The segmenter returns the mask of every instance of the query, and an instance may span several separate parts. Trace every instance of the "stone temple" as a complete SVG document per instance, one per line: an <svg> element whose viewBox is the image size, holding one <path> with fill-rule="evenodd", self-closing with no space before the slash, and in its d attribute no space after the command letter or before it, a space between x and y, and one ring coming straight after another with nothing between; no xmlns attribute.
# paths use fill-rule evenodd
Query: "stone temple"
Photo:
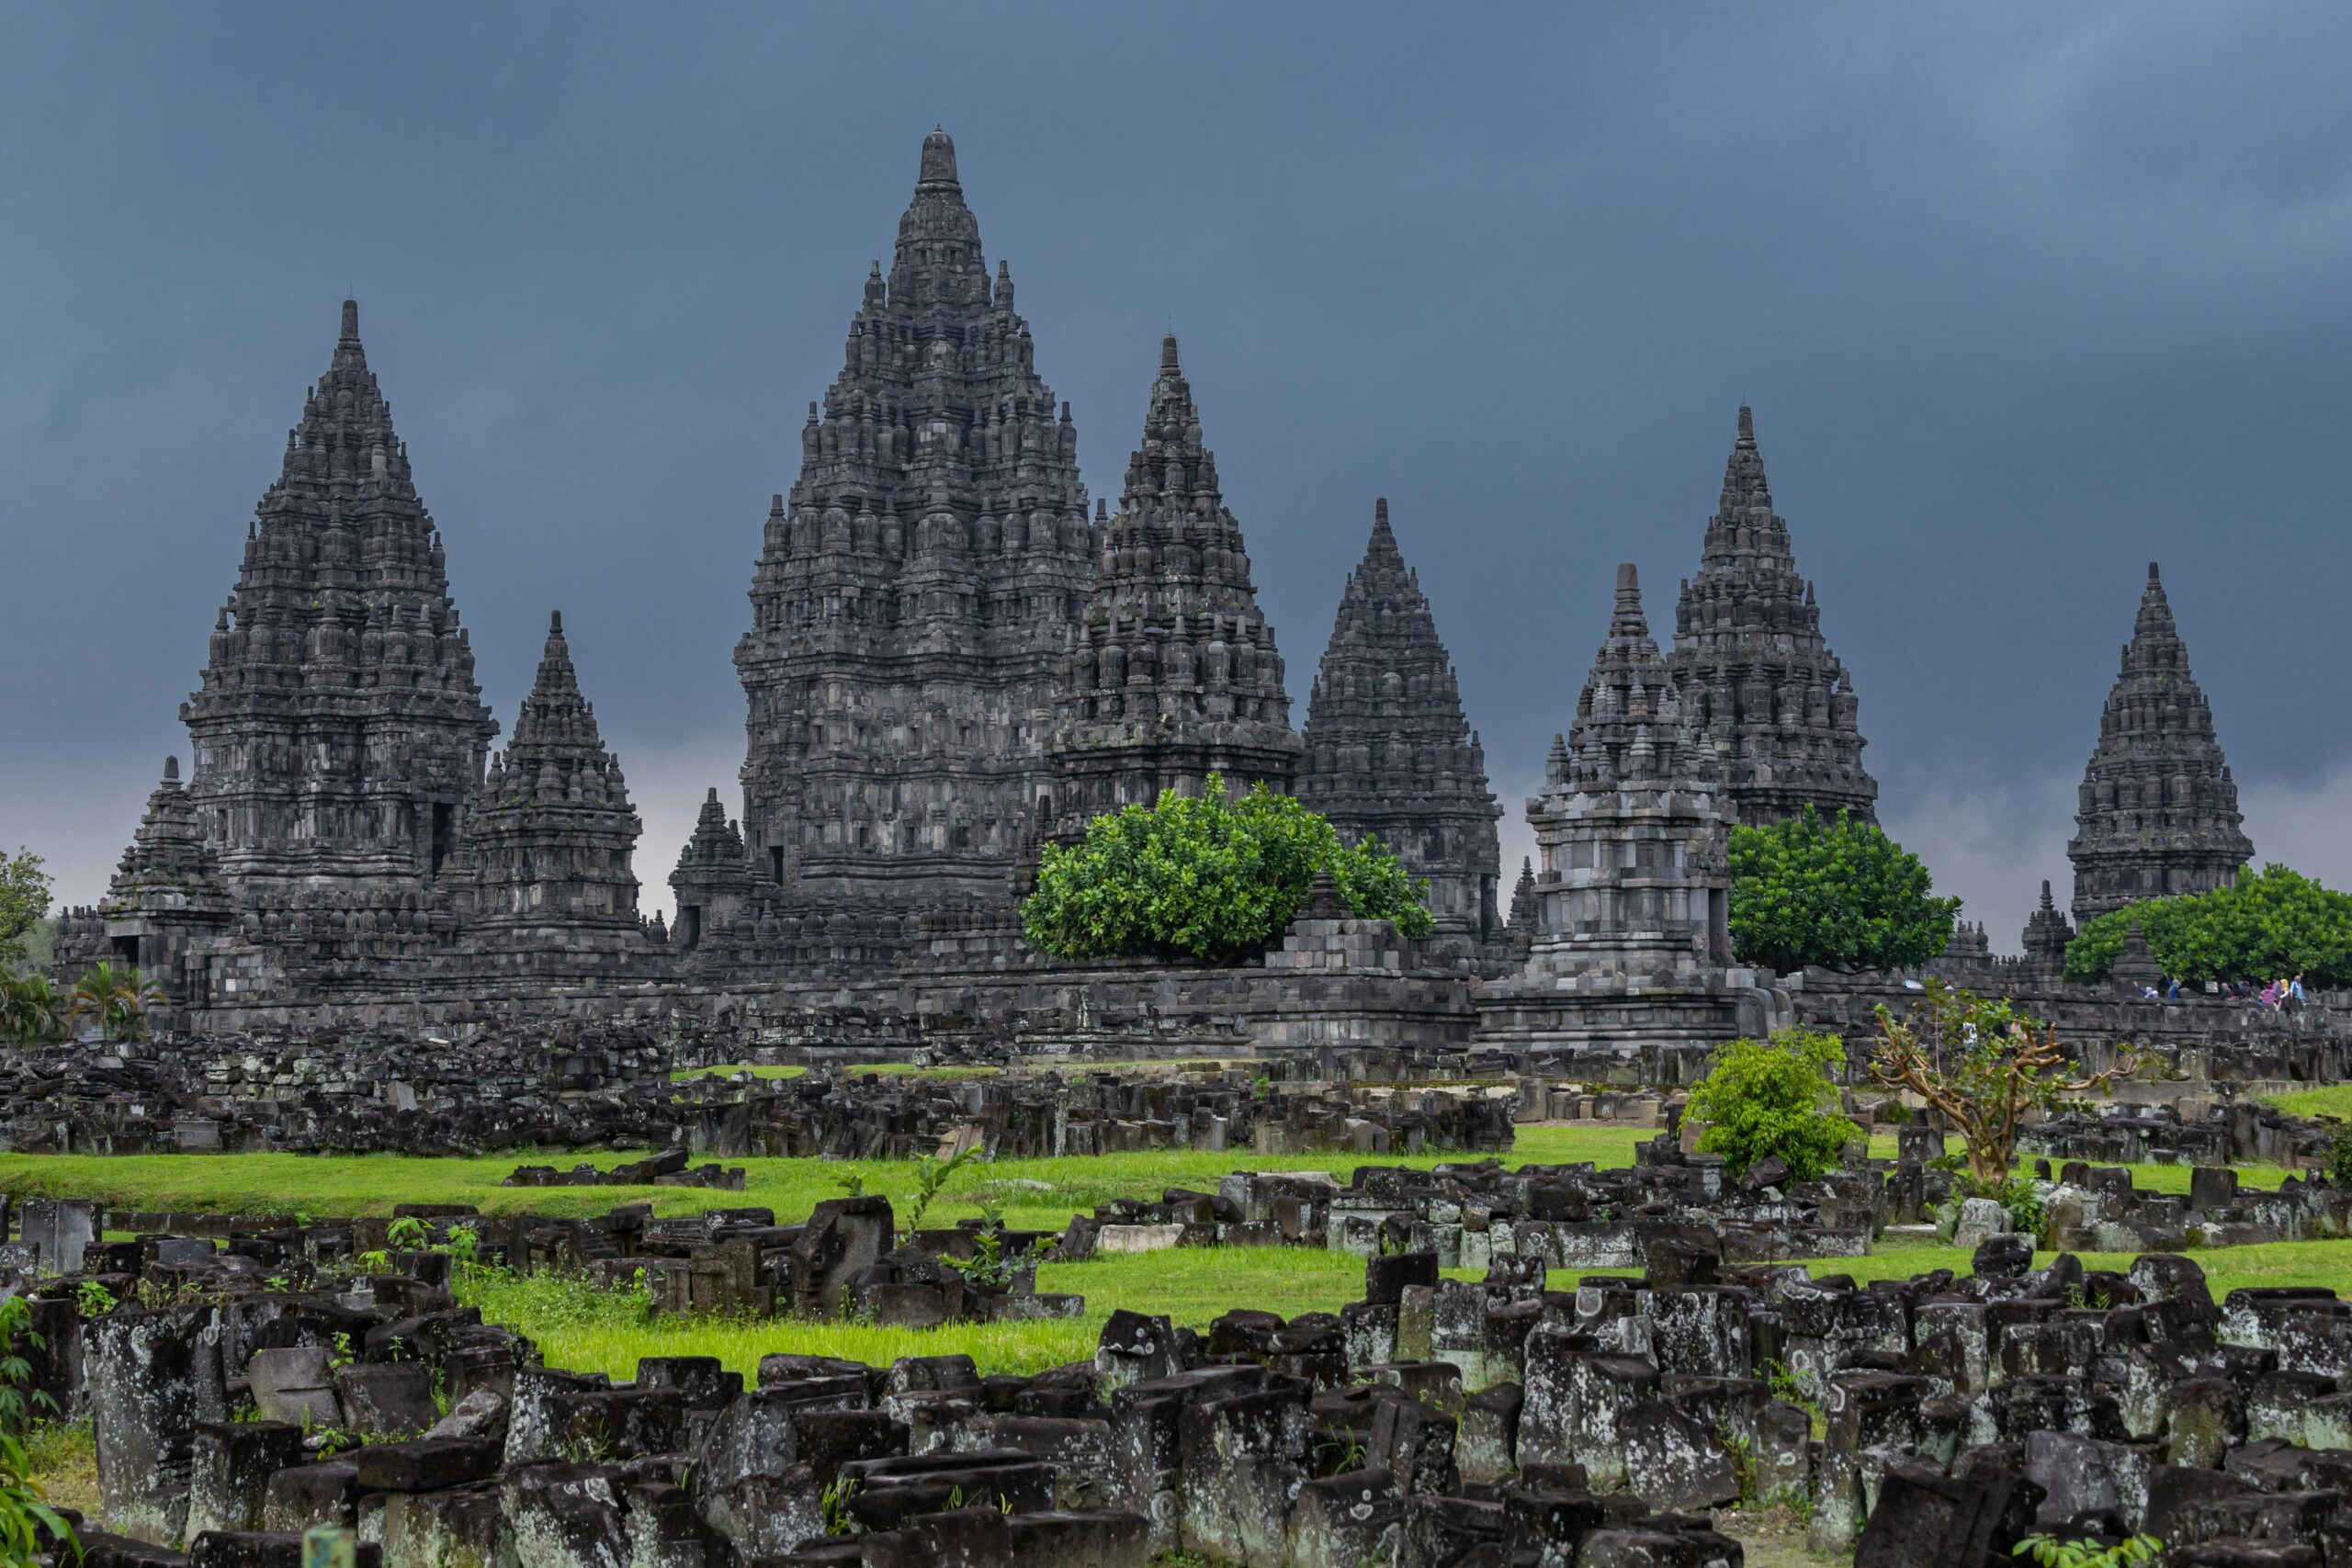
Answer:
<svg viewBox="0 0 2352 1568"><path fill-rule="evenodd" d="M2158 571L2152 561L2132 637L2122 650L2120 671L2102 712L2099 737L2079 790L2076 834L2067 848L2075 872L2074 915L2077 923L2140 899L2208 890L2226 884L2252 858L2253 846L2243 831L2236 787L2219 743L2210 705L2193 676Z"/></svg>
<svg viewBox="0 0 2352 1568"><path fill-rule="evenodd" d="M1308 807L1329 818L1350 842L1374 837L1397 855L1410 874L1427 879L1437 942L1482 954L1505 935L1498 912L1500 852L1495 824L1502 810L1488 786L1483 746L1466 720L1452 660L1440 638L1430 603L1398 549L1385 499L1380 499L1363 558L1348 580L1310 698L1297 795Z"/></svg>
<svg viewBox="0 0 2352 1568"><path fill-rule="evenodd" d="M1484 988L1477 1000L1485 1037L1541 1047L1643 1046L1723 1040L1759 1031L1765 1005L1750 974L1734 968L1729 928L1728 810L1718 740L1697 727L1645 621L1634 566L1618 567L1614 611L1566 737L1555 739L1542 795L1528 804L1544 863L1534 881L1537 917L1523 965Z"/></svg>
<svg viewBox="0 0 2352 1568"><path fill-rule="evenodd" d="M1713 738L1724 760L1724 794L1737 823L1757 827L1793 817L1812 804L1826 818L1843 810L1873 821L1878 785L1862 765L1857 699L1846 670L1824 641L1813 585L1796 573L1788 525L1775 512L1748 407L1742 406L1718 509L1706 528L1700 573L1683 581L1677 608L1675 647L1668 660L1695 731Z"/></svg>
<svg viewBox="0 0 2352 1568"><path fill-rule="evenodd" d="M181 711L195 750L188 793L217 853L221 874L247 908L283 909L345 897L379 906L434 883L458 842L467 798L481 778L495 724L482 702L467 635L450 598L441 535L418 496L406 450L363 353L356 303L346 300L332 360L290 433L280 475L262 497L232 593L218 617L199 689Z"/></svg>
<svg viewBox="0 0 2352 1568"><path fill-rule="evenodd" d="M1237 794L1261 783L1287 795L1298 772L1302 742L1291 727L1283 661L1257 600L1240 526L1223 501L1213 452L1204 446L1201 418L1172 334L1164 340L1139 444L1129 460L1119 513L1104 528L1097 574L1063 665L1061 694L1047 750L1053 781L1048 818L1056 840L1075 840L1091 818L1129 804L1152 802L1165 788L1196 795L1213 774Z"/></svg>
<svg viewBox="0 0 2352 1568"><path fill-rule="evenodd" d="M1075 425L1036 370L1035 346L1003 265L991 281L948 136L936 130L924 140L913 198L901 219L888 281L876 267L849 328L842 367L802 431L800 476L771 509L752 592L752 624L735 651L748 705L741 828L757 873L792 905L896 910L1002 896L1047 775L1044 749L1066 647L1094 578L1095 535L1078 469Z"/></svg>
<svg viewBox="0 0 2352 1568"><path fill-rule="evenodd" d="M1770 976L1736 964L1727 929L1729 831L1804 808L1874 813L1852 680L1827 646L1744 408L1696 574L1681 584L1670 651L1651 636L1632 566L1621 569L1606 637L1527 816L1539 847L1498 918L1502 870L1487 759L1430 604L1379 502L1295 730L1285 669L1175 340L1164 341L1115 510L1088 503L1072 416L1041 378L1008 269L989 270L946 134L925 137L889 269L867 276L838 371L802 430L798 477L769 508L737 663L747 705L740 817L711 789L669 876L675 923L641 914L637 809L555 619L503 751L448 586L447 553L360 344L354 303L243 540L242 562L186 719L195 766L168 765L102 905L61 919L58 973L106 957L137 965L165 988L171 1025L201 1034L370 1026L482 1032L519 1021L621 1021L778 1047L1289 1053L1328 1070L1393 1069L1417 1051L1488 1050L1614 1081L1683 1081L1712 1043L1797 1020L1859 1033L1898 976ZM1296 793L1351 840L1377 837L1429 887L1436 931L1415 942L1320 889L1264 957L1238 965L1060 962L1026 942L1016 901L1046 842L1071 840L1097 813L1208 784ZM2250 855L2211 716L2153 572L2084 785L2074 856L2077 919L2143 896L2215 886ZM2035 991L2038 1005L2111 1040L2113 994L2061 980L2071 925L2045 887L2020 959L1995 958L1980 921L1955 931L1942 970Z"/></svg>

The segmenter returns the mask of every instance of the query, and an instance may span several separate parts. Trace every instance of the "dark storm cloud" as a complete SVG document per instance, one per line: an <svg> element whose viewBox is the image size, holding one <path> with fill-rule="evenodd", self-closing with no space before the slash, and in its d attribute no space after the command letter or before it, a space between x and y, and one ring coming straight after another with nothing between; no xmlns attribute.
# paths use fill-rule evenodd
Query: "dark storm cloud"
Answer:
<svg viewBox="0 0 2352 1568"><path fill-rule="evenodd" d="M251 513L353 288L369 350L438 520L490 697L509 724L553 605L650 824L639 867L655 898L705 783L732 791L743 710L729 662L768 494L791 482L802 409L831 378L868 259L887 255L925 129L949 127L991 259L1010 258L1045 375L1073 404L1091 483L1114 497L1163 329L1176 327L1301 705L1342 581L1384 492L1455 654L1511 828L1604 627L1610 566L1637 560L1662 633L1713 505L1737 402L1751 400L1777 496L1858 689L1888 818L2008 942L2037 876L2063 877L2071 797L2149 558L2157 557L2242 782L2258 852L2347 876L2340 592L2351 562L2337 454L2348 423L2352 15L2335 7L2098 7L1126 8L0 7L0 840L50 853L74 898L96 894L167 750Z"/></svg>

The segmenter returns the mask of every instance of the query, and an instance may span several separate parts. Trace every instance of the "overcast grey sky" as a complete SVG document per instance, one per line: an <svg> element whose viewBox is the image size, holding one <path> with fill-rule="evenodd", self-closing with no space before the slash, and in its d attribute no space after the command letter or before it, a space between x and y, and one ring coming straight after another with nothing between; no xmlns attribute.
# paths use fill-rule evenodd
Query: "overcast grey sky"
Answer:
<svg viewBox="0 0 2352 1568"><path fill-rule="evenodd" d="M1073 406L1090 487L1114 498L1166 328L1174 326L1290 671L1296 716L1380 493L1452 646L1520 854L1522 806L1605 629L1613 562L1637 561L1662 634L1713 505L1737 403L1752 400L1776 498L1857 689L1886 821L2011 949L2039 876L2064 882L2073 795L2151 557L2157 558L2243 788L2257 854L2352 883L2343 602L2352 557L2343 455L2352 419L2352 7L2134 4L2109 6L0 6L0 843L44 852L72 900L96 897L168 752L253 512L355 290L368 347L438 523L489 699L509 728L553 606L648 825L638 864L654 906L707 784L735 801L744 708L730 663L769 495L792 482L803 410L832 377L869 259L887 256L927 129L948 127L990 259L1009 258L1046 378Z"/></svg>

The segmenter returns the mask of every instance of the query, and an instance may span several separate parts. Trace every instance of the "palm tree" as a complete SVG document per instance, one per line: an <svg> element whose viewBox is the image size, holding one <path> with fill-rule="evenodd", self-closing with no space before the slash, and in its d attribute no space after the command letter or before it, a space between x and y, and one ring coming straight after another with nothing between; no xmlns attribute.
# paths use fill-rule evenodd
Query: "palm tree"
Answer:
<svg viewBox="0 0 2352 1568"><path fill-rule="evenodd" d="M107 962L99 962L85 969L70 995L67 1020L69 1026L78 1026L82 1020L95 1018L103 1033L110 1033L109 1026L119 1006L124 974Z"/></svg>
<svg viewBox="0 0 2352 1568"><path fill-rule="evenodd" d="M128 975L127 995L123 1019L126 1039L144 1039L148 1032L148 1015L165 1005L168 999L164 987L157 980L143 976L135 968Z"/></svg>
<svg viewBox="0 0 2352 1568"><path fill-rule="evenodd" d="M15 980L0 980L0 1037L28 1045L49 1041L59 1037L64 1021L62 999L54 983L44 975L35 974Z"/></svg>
<svg viewBox="0 0 2352 1568"><path fill-rule="evenodd" d="M161 986L142 978L135 968L119 968L105 961L90 965L74 987L67 1016L69 1022L86 1017L95 1017L106 1040L136 1038L144 1032L144 1011L164 1000Z"/></svg>

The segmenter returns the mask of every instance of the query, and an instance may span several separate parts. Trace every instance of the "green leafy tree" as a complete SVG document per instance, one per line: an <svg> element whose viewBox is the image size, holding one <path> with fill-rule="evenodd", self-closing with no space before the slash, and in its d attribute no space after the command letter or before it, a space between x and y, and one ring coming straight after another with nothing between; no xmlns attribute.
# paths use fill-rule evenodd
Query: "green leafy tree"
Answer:
<svg viewBox="0 0 2352 1568"><path fill-rule="evenodd" d="M21 849L13 856L0 855L0 979L14 974L28 962L30 937L48 915L52 897L51 879L42 869L42 858Z"/></svg>
<svg viewBox="0 0 2352 1568"><path fill-rule="evenodd" d="M1733 879L1728 924L1740 960L1786 973L1813 964L1842 972L1898 969L1924 963L1945 951L1962 900L1934 897L1928 869L1872 823L1855 819L1843 810L1827 822L1808 804L1802 815L1765 828L1735 827L1730 835L1729 858Z"/></svg>
<svg viewBox="0 0 2352 1568"><path fill-rule="evenodd" d="M1965 1141L1968 1175L1981 1192L2007 1188L2024 1117L2027 1111L2107 1089L2117 1077L2129 1076L2140 1066L2141 1055L2127 1047L2117 1066L2096 1073L2079 1073L2051 1027L2017 1014L2007 1000L1989 1000L1930 978L1912 1011L1899 1021L1883 1005L1877 1009L1878 1037L1871 1067L1882 1085L1913 1094L1940 1112Z"/></svg>
<svg viewBox="0 0 2352 1568"><path fill-rule="evenodd" d="M2162 971L2186 981L2266 981L2301 974L2309 985L2352 986L2352 895L2337 892L2274 863L2258 873L2242 870L2233 883L2208 892L2148 900L2088 919L2066 951L2067 978L2086 983L2106 977L2121 951L2130 925L2137 923Z"/></svg>
<svg viewBox="0 0 2352 1568"><path fill-rule="evenodd" d="M1376 840L1344 847L1332 825L1295 800L1258 785L1238 801L1228 800L1222 780L1213 775L1201 796L1164 792L1154 806L1133 805L1093 819L1078 845L1045 848L1036 889L1022 907L1027 933L1045 951L1067 958L1146 955L1232 963L1266 951L1294 919L1320 872L1328 870L1347 905L1359 916L1393 919L1408 936L1428 935L1434 922L1424 904L1426 882L1411 878Z"/></svg>
<svg viewBox="0 0 2352 1568"><path fill-rule="evenodd" d="M1730 1173L1738 1176L1758 1162L1775 1156L1786 1163L1794 1180L1812 1180L1836 1167L1844 1145L1861 1137L1861 1129L1836 1110L1839 1093L1833 1074L1846 1061L1842 1042L1835 1035L1790 1028L1774 1032L1769 1040L1739 1039L1715 1051L1706 1077L1693 1089L1685 1115L1706 1125L1698 1145L1700 1151L1722 1156Z"/></svg>
<svg viewBox="0 0 2352 1568"><path fill-rule="evenodd" d="M56 985L44 975L34 974L12 980L0 977L0 1040L28 1045L61 1039L65 1028L67 1003Z"/></svg>

